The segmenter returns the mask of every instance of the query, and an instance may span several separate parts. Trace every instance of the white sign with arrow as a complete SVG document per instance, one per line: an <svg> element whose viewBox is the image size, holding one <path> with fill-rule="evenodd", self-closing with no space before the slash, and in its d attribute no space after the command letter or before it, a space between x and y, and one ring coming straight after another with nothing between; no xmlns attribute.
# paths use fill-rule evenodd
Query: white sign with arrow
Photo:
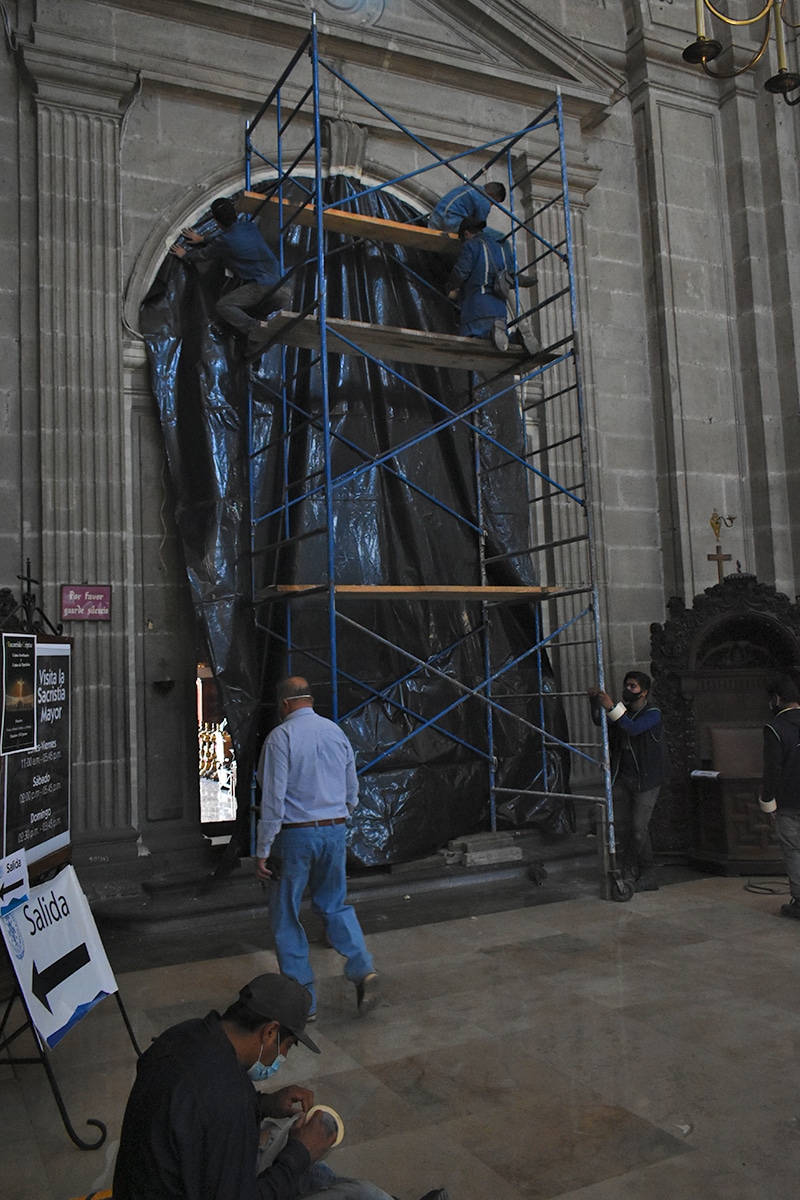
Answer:
<svg viewBox="0 0 800 1200"><path fill-rule="evenodd" d="M31 889L28 899L3 916L0 923L9 954L32 1021L41 1039L52 1049L76 1022L105 997L118 989L88 903L72 866L67 866L54 879Z"/></svg>

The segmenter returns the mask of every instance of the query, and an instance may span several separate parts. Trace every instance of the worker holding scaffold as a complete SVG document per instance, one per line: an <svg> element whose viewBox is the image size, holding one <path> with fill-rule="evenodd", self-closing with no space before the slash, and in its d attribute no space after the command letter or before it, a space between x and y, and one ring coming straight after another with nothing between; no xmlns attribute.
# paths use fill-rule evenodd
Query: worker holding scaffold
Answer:
<svg viewBox="0 0 800 1200"><path fill-rule="evenodd" d="M288 289L280 287L281 271L277 258L267 244L254 221L238 220L234 204L229 198L219 198L211 204L211 213L221 230L209 239L189 228L182 229L182 237L190 243L189 247L174 243L169 253L192 264L212 260L221 261L239 282L237 286L220 297L215 307L216 315L235 329L247 334L247 355L252 354L263 342L266 322L254 317L246 310L255 308L271 295L271 307L276 311L288 303Z"/></svg>

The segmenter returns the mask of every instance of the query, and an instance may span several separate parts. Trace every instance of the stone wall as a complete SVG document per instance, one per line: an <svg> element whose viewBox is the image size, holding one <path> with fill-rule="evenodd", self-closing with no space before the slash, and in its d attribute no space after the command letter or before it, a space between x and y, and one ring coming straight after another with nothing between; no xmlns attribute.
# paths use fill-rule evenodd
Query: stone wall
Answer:
<svg viewBox="0 0 800 1200"><path fill-rule="evenodd" d="M690 6L659 0L531 0L495 6L441 4L439 21L410 0L365 0L345 11L322 0L317 5L326 52L383 109L449 153L518 128L561 87L568 119L585 386L607 670L614 688L628 666L647 666L650 622L662 620L669 596L690 597L715 580L710 512L736 516L724 547L742 566L791 595L796 591L798 431L796 330L799 228L797 113L762 93L758 73L721 86L681 62L680 51L692 38ZM85 861L134 860L139 846L164 862L197 857L199 845L193 717L194 629L171 522L169 489L137 326L138 306L174 234L218 196L243 185L243 129L309 27L306 5L266 0L20 0L7 6L14 40L0 65L0 147L7 170L0 238L6 270L0 289L0 450L0 586L11 586L30 554L45 608L56 616L61 582L112 583L114 617L109 627L75 626L76 744L74 830ZM330 78L324 83L323 108L369 129L364 168L378 181L411 172L422 158L385 117ZM445 171L399 188L424 205L449 185ZM576 691L592 681L592 654L585 652L567 665ZM583 706L574 702L573 737L586 727Z"/></svg>

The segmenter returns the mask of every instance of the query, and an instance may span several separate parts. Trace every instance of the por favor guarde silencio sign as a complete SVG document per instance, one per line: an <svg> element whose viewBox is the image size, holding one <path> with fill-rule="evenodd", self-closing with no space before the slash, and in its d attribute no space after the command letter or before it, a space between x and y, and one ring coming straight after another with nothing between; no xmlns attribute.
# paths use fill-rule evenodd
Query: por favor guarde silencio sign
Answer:
<svg viewBox="0 0 800 1200"><path fill-rule="evenodd" d="M36 747L5 755L3 761L5 765L2 856L6 857L21 849L25 849L29 865L68 845L70 838L70 764L71 646L67 643L37 641L35 661L35 687L37 742Z"/></svg>
<svg viewBox="0 0 800 1200"><path fill-rule="evenodd" d="M61 586L61 621L73 620L90 621L110 621L111 585L99 585L71 584Z"/></svg>

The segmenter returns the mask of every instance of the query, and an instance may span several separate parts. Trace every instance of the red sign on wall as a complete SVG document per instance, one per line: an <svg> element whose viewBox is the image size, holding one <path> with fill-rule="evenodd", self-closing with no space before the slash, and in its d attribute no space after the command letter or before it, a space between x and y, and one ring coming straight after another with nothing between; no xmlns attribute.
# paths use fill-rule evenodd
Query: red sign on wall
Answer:
<svg viewBox="0 0 800 1200"><path fill-rule="evenodd" d="M61 594L61 620L110 621L111 585L83 585L62 585Z"/></svg>

